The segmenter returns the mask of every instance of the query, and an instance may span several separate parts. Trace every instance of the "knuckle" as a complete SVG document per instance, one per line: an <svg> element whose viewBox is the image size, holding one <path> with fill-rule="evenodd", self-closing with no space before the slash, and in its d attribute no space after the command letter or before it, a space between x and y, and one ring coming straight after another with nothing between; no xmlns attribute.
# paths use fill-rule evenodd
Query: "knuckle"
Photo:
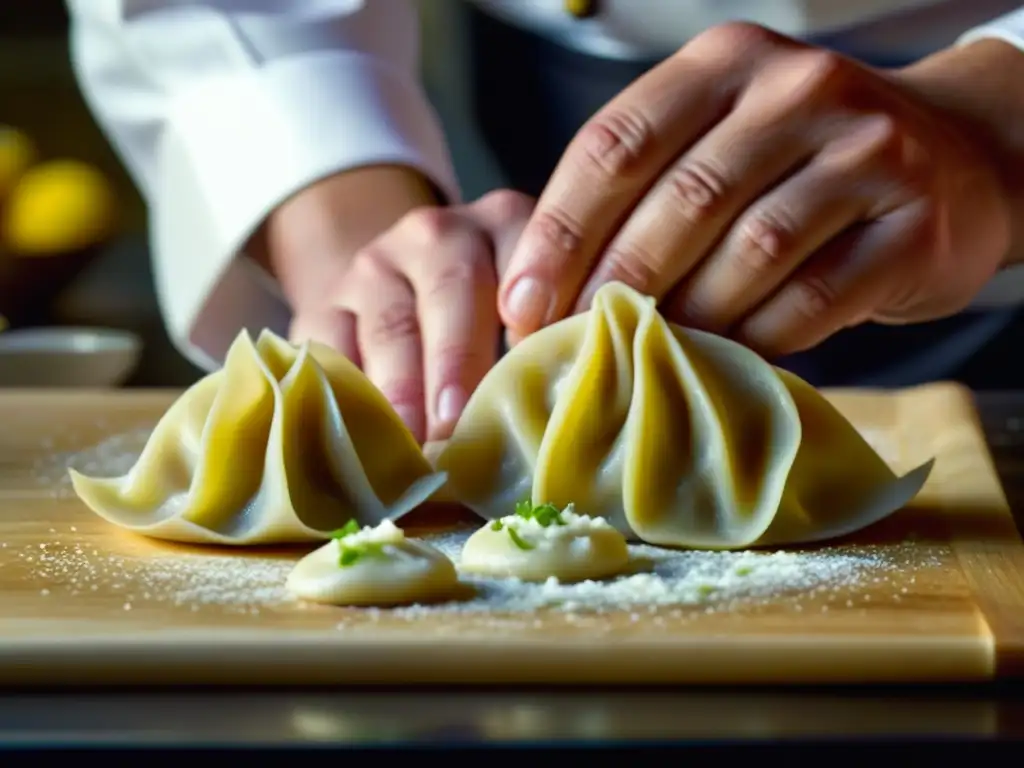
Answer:
<svg viewBox="0 0 1024 768"><path fill-rule="evenodd" d="M571 260L580 250L583 235L581 226L571 217L562 210L557 208L549 208L539 212L534 220L535 233L542 243L557 255L560 260Z"/></svg>
<svg viewBox="0 0 1024 768"><path fill-rule="evenodd" d="M689 158L676 166L670 171L667 182L669 192L675 200L676 206L686 219L695 225L714 217L725 201L730 186L723 171L708 161Z"/></svg>
<svg viewBox="0 0 1024 768"><path fill-rule="evenodd" d="M485 276L486 263L483 259L470 257L450 261L439 266L433 275L430 283L425 292L425 298L429 299L444 296L450 296L454 293L464 293L466 289L481 281Z"/></svg>
<svg viewBox="0 0 1024 768"><path fill-rule="evenodd" d="M622 245L609 248L605 255L605 264L602 270L607 281L620 281L643 293L648 293L657 283L659 275L659 261L641 247L634 245Z"/></svg>
<svg viewBox="0 0 1024 768"><path fill-rule="evenodd" d="M928 151L915 137L912 130L899 118L886 114L872 115L864 127L854 130L849 139L852 145L844 150L842 143L833 160L844 172L881 186L887 192L876 200L879 207L885 209L912 198L924 198L933 185L937 171Z"/></svg>
<svg viewBox="0 0 1024 768"><path fill-rule="evenodd" d="M823 277L809 275L797 279L792 282L790 289L791 304L794 310L799 316L809 320L817 319L826 313L836 303L837 297L836 292Z"/></svg>
<svg viewBox="0 0 1024 768"><path fill-rule="evenodd" d="M845 91L853 66L851 62L833 51L815 49L802 53L803 87L796 90L798 97L819 101L824 97L833 100L838 99Z"/></svg>
<svg viewBox="0 0 1024 768"><path fill-rule="evenodd" d="M739 226L739 242L734 255L741 267L750 272L762 272L782 263L791 249L796 238L797 227L789 215L781 211L765 210L756 213L743 220Z"/></svg>
<svg viewBox="0 0 1024 768"><path fill-rule="evenodd" d="M404 220L404 224L414 240L420 244L431 245L443 240L459 228L460 218L450 208L433 206L416 209L407 214Z"/></svg>
<svg viewBox="0 0 1024 768"><path fill-rule="evenodd" d="M707 29L696 36L688 47L698 51L706 51L711 55L719 58L726 56L738 58L779 42L780 35L763 26L750 22L734 21L717 25Z"/></svg>
<svg viewBox="0 0 1024 768"><path fill-rule="evenodd" d="M879 113L871 116L871 130L874 137L873 145L884 150L895 150L902 151L906 138L903 122L892 115L887 113Z"/></svg>
<svg viewBox="0 0 1024 768"><path fill-rule="evenodd" d="M580 130L580 145L584 163L599 174L610 177L625 176L634 171L643 160L654 140L654 131L648 119L639 110L623 108L606 110L597 116Z"/></svg>
<svg viewBox="0 0 1024 768"><path fill-rule="evenodd" d="M890 115L879 115L873 118L876 134L876 139L874 149L877 157L884 165L889 174L900 180L908 187L917 188L930 181L933 166L928 152L900 120Z"/></svg>
<svg viewBox="0 0 1024 768"><path fill-rule="evenodd" d="M872 162L885 161L889 163L893 160L902 160L906 136L902 122L893 116L885 113L880 113L871 116L860 130L855 128L852 135L856 147L860 149L860 162Z"/></svg>
<svg viewBox="0 0 1024 768"><path fill-rule="evenodd" d="M501 221L513 221L525 218L532 212L533 200L527 195L513 190L501 189L489 193L482 198L480 203L494 212Z"/></svg>
<svg viewBox="0 0 1024 768"><path fill-rule="evenodd" d="M362 286L375 284L382 280L387 279L390 275L386 257L383 251L379 246L372 244L365 247L354 256L347 270L343 285L355 285L358 293Z"/></svg>
<svg viewBox="0 0 1024 768"><path fill-rule="evenodd" d="M385 344L418 336L419 328L415 305L411 303L402 301L397 301L386 306L369 321L368 340L372 343L381 343Z"/></svg>

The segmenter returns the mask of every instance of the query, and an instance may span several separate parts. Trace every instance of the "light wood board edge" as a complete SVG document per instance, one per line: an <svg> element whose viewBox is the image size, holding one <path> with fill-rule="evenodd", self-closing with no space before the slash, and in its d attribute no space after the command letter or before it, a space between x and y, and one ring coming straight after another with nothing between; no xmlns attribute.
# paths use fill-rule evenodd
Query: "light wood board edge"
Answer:
<svg viewBox="0 0 1024 768"><path fill-rule="evenodd" d="M950 543L992 643L994 656L993 677L1000 679L1024 677L1024 611L1018 610L1024 603L1024 547L983 430L972 391L959 383L939 382L899 390L833 389L824 393L851 396L887 395L897 399L901 431L912 434L916 431L934 434L933 426L938 421L959 427L943 434L944 443L936 446L944 457L945 467L929 481L939 485L939 496L946 500L945 509L955 506L959 515L945 515Z"/></svg>
<svg viewBox="0 0 1024 768"><path fill-rule="evenodd" d="M996 677L1000 679L1024 677L1024 577L1024 547L1004 491L977 412L973 393L965 387L947 384L933 388L929 398L914 399L911 391L900 395L907 408L922 409L919 421L941 410L956 415L956 420L967 427L955 435L956 449L951 451L968 471L993 478L994 482L977 482L968 488L954 487L955 481L950 475L940 475L936 481L943 484L943 497L949 501L961 497L963 510L1005 510L1005 516L986 516L982 528L959 535L952 515L951 545L960 563L976 604L982 612L995 641L996 651ZM963 498L967 491L975 498Z"/></svg>
<svg viewBox="0 0 1024 768"><path fill-rule="evenodd" d="M164 632L158 638L111 636L54 638L33 644L30 665L16 648L0 648L0 680L5 685L44 687L75 685L135 686L141 678L146 685L231 685L235 686L318 685L619 685L728 685L759 686L966 683L989 682L988 670L978 664L977 637L964 637L952 648L948 638L937 638L934 655L918 637L904 642L882 637L850 639L809 634L766 643L764 637L713 637L629 640L610 645L604 642L546 644L529 640L505 640L500 646L469 636L450 637L443 643L424 645L416 637L336 641L320 632L296 631L274 639L272 659L265 640L257 635L223 630Z"/></svg>

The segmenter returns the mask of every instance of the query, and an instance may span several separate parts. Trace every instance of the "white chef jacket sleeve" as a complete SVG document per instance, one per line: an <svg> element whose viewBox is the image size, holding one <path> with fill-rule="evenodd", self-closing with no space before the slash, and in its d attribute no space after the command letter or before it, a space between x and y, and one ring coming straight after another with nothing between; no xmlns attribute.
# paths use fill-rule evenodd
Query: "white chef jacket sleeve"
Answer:
<svg viewBox="0 0 1024 768"><path fill-rule="evenodd" d="M1011 12L965 32L958 40L958 44L962 45L986 38L994 38L1003 40L1019 48L1024 52L1024 5L1020 9Z"/></svg>
<svg viewBox="0 0 1024 768"><path fill-rule="evenodd" d="M72 61L84 97L149 203L151 252L160 307L172 341L191 361L208 370L220 365L232 340L243 327L255 332L266 326L284 335L291 313L275 281L239 251L269 212L285 199L314 181L339 171L374 164L402 164L418 169L454 202L459 194L440 124L418 81L419 35L417 9L407 0L268 0L255 4L246 0L195 0L187 4L169 0L70 0Z"/></svg>
<svg viewBox="0 0 1024 768"><path fill-rule="evenodd" d="M1024 304L1024 265L1007 268L997 273L972 303L972 307L979 308ZM1024 7L965 32L957 41L960 46L982 39L999 39L1019 48L1024 55Z"/></svg>

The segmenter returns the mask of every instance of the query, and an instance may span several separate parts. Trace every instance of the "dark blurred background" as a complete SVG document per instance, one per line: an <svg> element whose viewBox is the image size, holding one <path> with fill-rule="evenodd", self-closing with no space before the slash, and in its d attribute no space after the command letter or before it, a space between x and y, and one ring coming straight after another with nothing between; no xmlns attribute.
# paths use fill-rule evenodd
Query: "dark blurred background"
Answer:
<svg viewBox="0 0 1024 768"><path fill-rule="evenodd" d="M6 316L12 328L51 325L87 325L130 330L143 338L142 360L127 384L131 386L180 386L192 383L200 373L173 348L167 336L157 307L146 244L146 210L142 199L83 102L73 74L68 53L68 17L63 0L17 0L0 4L0 126L14 127L32 140L42 160L71 158L96 168L109 182L116 208L116 227L102 245L52 258L23 259L0 248L0 265L18 264L16 286L10 269L0 269L0 315ZM444 39L448 44L424 51L423 66L425 83L446 127L466 196L476 196L503 181L470 120L459 65L464 49L463 21L458 0L437 0L421 5L424 39Z"/></svg>
<svg viewBox="0 0 1024 768"><path fill-rule="evenodd" d="M14 328L46 326L90 326L128 330L140 337L144 348L138 365L128 382L128 386L185 386L201 374L171 346L156 303L146 239L146 209L136 189L82 100L68 57L68 17L63 0L16 0L0 3L0 127L14 127L32 141L42 162L69 158L91 167L105 179L117 218L100 244L68 252L25 258L0 241L0 312ZM470 26L462 0L434 0L420 4L423 39L431 41L422 51L423 81L444 125L465 199L473 199L488 190L513 183L488 150L474 117L471 73L483 71L476 79L493 91L493 78L504 62L491 60L469 41L480 38L481 30ZM593 60L585 65L547 46L540 66L546 78L560 77L574 94L593 86L590 100L595 107L627 83L629 71L600 75L608 65ZM1006 368L1005 357L1016 354L1024 340L1024 322L1015 322L999 343L973 359L964 382L979 389L1024 386L1024 371ZM38 202L30 218L44 230L63 208L52 198ZM996 0L976 0L976 22L997 14L985 8ZM885 43L899 53L902 44L898 28L886 26L893 39ZM566 118L563 134L552 146L564 146L576 125ZM541 140L525 141L515 139L532 153ZM0 133L0 177L4 168L4 145ZM905 51L908 61L927 51ZM557 112L558 98L544 109Z"/></svg>
<svg viewBox="0 0 1024 768"><path fill-rule="evenodd" d="M12 326L45 324L94 325L132 330L143 338L143 357L129 384L136 385L175 385L192 382L197 372L171 347L157 309L145 243L145 207L136 190L82 100L70 66L67 39L67 16L63 0L21 0L0 4L0 125L14 127L32 139L41 158L72 158L97 167L110 183L116 203L116 229L107 242L79 253L73 260L61 257L58 269L45 258L32 259L29 295L22 290L17 312L0 306L0 312L9 315Z"/></svg>

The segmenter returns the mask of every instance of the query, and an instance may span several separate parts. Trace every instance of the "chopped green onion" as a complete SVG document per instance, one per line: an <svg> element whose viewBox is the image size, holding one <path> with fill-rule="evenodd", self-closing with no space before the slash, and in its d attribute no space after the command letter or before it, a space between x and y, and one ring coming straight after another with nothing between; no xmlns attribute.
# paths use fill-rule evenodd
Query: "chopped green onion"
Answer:
<svg viewBox="0 0 1024 768"><path fill-rule="evenodd" d="M736 569L735 573L739 576L746 576L752 573L752 568L748 566L744 566Z"/></svg>
<svg viewBox="0 0 1024 768"><path fill-rule="evenodd" d="M504 527L502 522L500 520L496 520L491 523L490 529L494 531L501 531Z"/></svg>
<svg viewBox="0 0 1024 768"><path fill-rule="evenodd" d="M516 503L515 514L520 517L527 520L534 520L544 527L548 527L553 524L560 525L566 524L561 516L561 512L555 505L548 503L534 506L529 499L525 499Z"/></svg>
<svg viewBox="0 0 1024 768"><path fill-rule="evenodd" d="M330 534L331 539L338 541L340 550L339 567L349 567L365 557L382 554L383 544L368 542L351 546L346 546L344 540L361 530L357 521L353 519L348 521L346 525Z"/></svg>
<svg viewBox="0 0 1024 768"><path fill-rule="evenodd" d="M368 543L370 542L353 547L347 547L340 543L341 549L339 560L339 567L349 567L365 557L377 556L382 554L384 545L377 543Z"/></svg>
<svg viewBox="0 0 1024 768"><path fill-rule="evenodd" d="M509 535L513 542L519 549L528 551L534 549L535 546L523 540L513 527L509 526L507 530L508 530Z"/></svg>
<svg viewBox="0 0 1024 768"><path fill-rule="evenodd" d="M339 565L342 567L350 566L360 559L362 552L356 548L352 548L350 549L342 549L339 560Z"/></svg>
<svg viewBox="0 0 1024 768"><path fill-rule="evenodd" d="M340 540L360 531L360 527L357 521L351 518L343 527L334 531L330 534L330 538Z"/></svg>

